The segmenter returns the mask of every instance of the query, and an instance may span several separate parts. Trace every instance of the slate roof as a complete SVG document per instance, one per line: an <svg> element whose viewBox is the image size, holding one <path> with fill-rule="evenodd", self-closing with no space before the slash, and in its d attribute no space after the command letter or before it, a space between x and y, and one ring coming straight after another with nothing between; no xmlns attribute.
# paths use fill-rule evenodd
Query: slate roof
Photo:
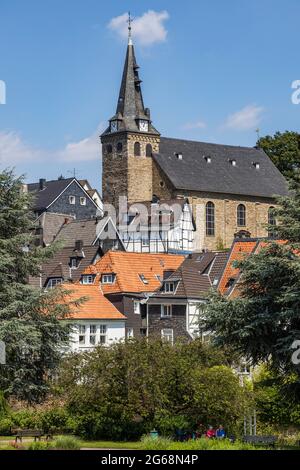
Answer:
<svg viewBox="0 0 300 470"><path fill-rule="evenodd" d="M101 219L96 219L74 220L67 224L62 226L56 237L55 241L63 241L66 246L75 246L75 241L81 240L84 246L92 246L96 241L99 234L104 230L107 225L112 220L108 217L105 217ZM117 232L115 235L116 239L118 238Z"/></svg>
<svg viewBox="0 0 300 470"><path fill-rule="evenodd" d="M149 123L149 133L159 135L159 132L152 126L150 118L145 109L142 95L141 86L142 81L140 80L138 70L139 68L137 64L133 44L128 44L121 85L117 106L116 113L112 120L119 119L119 127L118 132L127 131L136 132L140 132L137 123L137 119L147 120ZM110 134L110 127L102 134L103 135Z"/></svg>
<svg viewBox="0 0 300 470"><path fill-rule="evenodd" d="M263 150L255 148L223 145L201 142L167 138L161 138L160 154L152 154L155 161L176 189L180 190L255 196L271 198L275 195L284 195L288 194L287 182ZM232 160L236 160L236 167L231 164ZM177 154L182 153L183 158L179 159ZM207 157L211 157L211 163L207 163ZM255 163L259 164L259 169L255 169Z"/></svg>
<svg viewBox="0 0 300 470"><path fill-rule="evenodd" d="M61 278L65 281L71 280L75 282L79 281L84 270L97 259L99 248L98 246L83 247L82 252L78 253L74 247L67 247L60 250L50 259L42 265L41 269L42 275L41 281L37 282L37 278L31 278L30 283L31 284L36 286L42 284L42 287L45 287L48 279L51 278ZM70 269L70 258L75 258L73 257L80 256L80 262L77 269Z"/></svg>
<svg viewBox="0 0 300 470"><path fill-rule="evenodd" d="M180 298L189 299L202 299L207 296L212 287L216 287L227 261L228 253L224 252L208 252L206 253L194 253L185 259L179 268L166 279L161 287L154 296L149 299L149 303L156 303L158 299L176 299ZM176 289L174 293L164 293L164 286L165 282L173 282L175 283Z"/></svg>
<svg viewBox="0 0 300 470"><path fill-rule="evenodd" d="M61 179L49 181L46 181L45 185L45 189L40 190L40 184L36 183L28 184L27 186L28 192L32 193L34 197L34 210L43 210L47 208L67 187L75 178L69 178L67 179Z"/></svg>
<svg viewBox="0 0 300 470"><path fill-rule="evenodd" d="M184 259L183 255L163 254L133 253L125 252L109 251L96 263L88 267L83 274L94 274L97 276L96 283L100 282L102 274L115 274L115 282L112 284L101 284L104 294L119 293L136 293L153 292L157 290L161 284L164 271L171 270L176 270L182 263ZM145 277L146 283L142 282L141 275Z"/></svg>
<svg viewBox="0 0 300 470"><path fill-rule="evenodd" d="M35 221L35 226L43 228L43 241L45 245L50 245L62 227L67 223L75 217L65 214L60 214L48 212L43 212L41 216Z"/></svg>
<svg viewBox="0 0 300 470"><path fill-rule="evenodd" d="M103 294L98 286L92 285L87 285L75 284L77 285L64 284L63 287L69 292L65 297L65 303L76 302L78 299L85 298L85 301L77 305L73 304L71 307L71 314L68 319L86 320L90 319L111 320L126 320L126 317L120 312L117 309Z"/></svg>

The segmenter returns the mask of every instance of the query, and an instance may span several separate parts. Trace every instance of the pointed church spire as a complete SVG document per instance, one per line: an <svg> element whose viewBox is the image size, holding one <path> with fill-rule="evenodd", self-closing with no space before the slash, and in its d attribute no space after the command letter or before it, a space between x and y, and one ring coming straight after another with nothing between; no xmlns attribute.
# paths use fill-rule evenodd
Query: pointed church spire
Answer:
<svg viewBox="0 0 300 470"><path fill-rule="evenodd" d="M159 135L159 132L152 126L149 109L145 108L141 88L141 84L142 82L139 77L139 66L137 65L132 38L132 18L129 12L128 23L128 43L126 56L122 79L117 106L116 113L110 120L110 127L106 130L104 134L126 131L149 133Z"/></svg>

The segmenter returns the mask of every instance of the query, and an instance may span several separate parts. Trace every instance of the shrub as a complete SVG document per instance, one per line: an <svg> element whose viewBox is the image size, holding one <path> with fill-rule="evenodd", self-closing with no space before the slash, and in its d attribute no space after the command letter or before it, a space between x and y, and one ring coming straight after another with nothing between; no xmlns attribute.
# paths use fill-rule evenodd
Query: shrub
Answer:
<svg viewBox="0 0 300 470"><path fill-rule="evenodd" d="M52 445L48 442L40 441L36 441L38 442L33 442L29 445L27 450L34 451L42 451L49 450L51 446Z"/></svg>
<svg viewBox="0 0 300 470"><path fill-rule="evenodd" d="M69 430L70 421L68 419L68 414L64 408L57 409L59 408L54 408L41 413L40 413L38 421L41 428L46 432L58 433L59 432L68 432Z"/></svg>
<svg viewBox="0 0 300 470"><path fill-rule="evenodd" d="M192 440L185 442L176 442L169 439L163 438L153 439L149 437L142 438L141 445L142 449L147 450L214 450L255 450L256 448L252 445L237 441L235 443L231 443L229 440L207 439L204 438L196 440Z"/></svg>
<svg viewBox="0 0 300 470"><path fill-rule="evenodd" d="M0 419L3 416L7 415L8 411L8 405L6 400L2 391L0 391Z"/></svg>
<svg viewBox="0 0 300 470"><path fill-rule="evenodd" d="M166 414L156 418L154 423L154 427L158 429L159 433L163 436L170 437L174 437L177 430L181 429L186 431L190 429L191 424L186 417L179 415L172 415Z"/></svg>
<svg viewBox="0 0 300 470"><path fill-rule="evenodd" d="M9 436L11 433L11 428L13 425L12 421L10 417L3 417L5 418L0 418L0 435L5 436Z"/></svg>
<svg viewBox="0 0 300 470"><path fill-rule="evenodd" d="M70 436L63 436L53 441L55 442L51 443L51 448L57 450L80 450L81 444L81 443L77 438Z"/></svg>

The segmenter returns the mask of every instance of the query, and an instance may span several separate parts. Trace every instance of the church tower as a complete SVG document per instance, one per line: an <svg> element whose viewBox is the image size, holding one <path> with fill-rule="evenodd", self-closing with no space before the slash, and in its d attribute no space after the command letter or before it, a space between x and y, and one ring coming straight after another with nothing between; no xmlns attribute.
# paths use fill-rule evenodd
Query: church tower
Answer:
<svg viewBox="0 0 300 470"><path fill-rule="evenodd" d="M131 34L131 20L129 17L129 35L127 51L116 113L109 121L109 126L101 136L102 148L102 175L103 201L117 206L120 196L126 196L129 202L151 201L153 196L152 171L152 153L159 153L160 134L152 125L149 109L144 107L139 74L139 68L136 61Z"/></svg>

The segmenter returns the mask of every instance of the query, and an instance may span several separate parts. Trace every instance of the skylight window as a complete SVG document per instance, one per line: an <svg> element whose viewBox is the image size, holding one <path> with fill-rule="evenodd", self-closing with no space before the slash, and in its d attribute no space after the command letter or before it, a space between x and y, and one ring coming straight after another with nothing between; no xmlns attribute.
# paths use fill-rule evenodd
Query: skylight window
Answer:
<svg viewBox="0 0 300 470"><path fill-rule="evenodd" d="M203 157L208 164L210 164L212 160L210 156L205 156Z"/></svg>
<svg viewBox="0 0 300 470"><path fill-rule="evenodd" d="M180 152L179 152L175 154L178 160L182 160L183 158L183 154Z"/></svg>
<svg viewBox="0 0 300 470"><path fill-rule="evenodd" d="M231 165L235 167L237 163L235 159L230 159L229 161Z"/></svg>
<svg viewBox="0 0 300 470"><path fill-rule="evenodd" d="M260 169L260 163L258 162L253 162L253 165L257 171L258 170Z"/></svg>
<svg viewBox="0 0 300 470"><path fill-rule="evenodd" d="M145 274L139 274L139 277L142 282L147 285L148 283L149 285L149 282L144 275Z"/></svg>

